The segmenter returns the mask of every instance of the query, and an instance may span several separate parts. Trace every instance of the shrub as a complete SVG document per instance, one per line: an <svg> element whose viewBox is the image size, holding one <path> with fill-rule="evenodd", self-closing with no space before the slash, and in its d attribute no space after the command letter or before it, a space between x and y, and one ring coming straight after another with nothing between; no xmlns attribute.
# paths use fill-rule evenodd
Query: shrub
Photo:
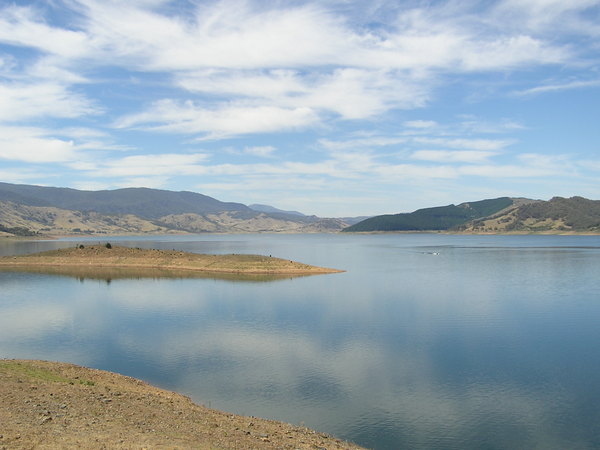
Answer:
<svg viewBox="0 0 600 450"><path fill-rule="evenodd" d="M107 242L105 246L107 249L111 249L112 247L112 245L111 244Z"/></svg>

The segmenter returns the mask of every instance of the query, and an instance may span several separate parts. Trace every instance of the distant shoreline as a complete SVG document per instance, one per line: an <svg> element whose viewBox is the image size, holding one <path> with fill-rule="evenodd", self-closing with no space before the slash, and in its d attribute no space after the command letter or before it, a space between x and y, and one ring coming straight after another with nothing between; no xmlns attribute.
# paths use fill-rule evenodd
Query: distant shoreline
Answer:
<svg viewBox="0 0 600 450"><path fill-rule="evenodd" d="M0 257L0 268L33 267L79 267L155 269L162 269L171 271L242 274L277 274L296 275L327 274L344 272L341 270L314 266L284 259L266 256L242 254L230 255L213 255L190 253L181 251L155 250L106 245L107 246L96 245L88 246L82 245L77 247L72 247L32 254Z"/></svg>
<svg viewBox="0 0 600 450"><path fill-rule="evenodd" d="M600 232L576 231L556 231L552 230L548 231L520 231L498 232L468 232L444 230L394 230L390 231L358 231L340 232L340 234L355 235L369 235L392 234L435 234L467 236L471 235L474 236L533 236L537 235L544 236L600 236Z"/></svg>

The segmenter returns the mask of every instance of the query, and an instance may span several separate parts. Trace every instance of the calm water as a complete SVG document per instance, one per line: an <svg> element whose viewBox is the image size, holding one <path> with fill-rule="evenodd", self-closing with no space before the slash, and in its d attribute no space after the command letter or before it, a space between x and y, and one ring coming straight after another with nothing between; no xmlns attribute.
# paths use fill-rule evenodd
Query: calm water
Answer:
<svg viewBox="0 0 600 450"><path fill-rule="evenodd" d="M417 448L461 449L470 448L600 448L600 237L536 236L456 236L419 234L415 235L209 235L109 240L114 244L215 253L262 253L348 270L344 273L262 282L245 280L129 278L110 277L90 278L0 271L0 357L33 358L65 361L122 373L190 396L199 403L237 413L271 418L309 426L376 449ZM0 243L0 254L22 253L76 244L72 241Z"/></svg>

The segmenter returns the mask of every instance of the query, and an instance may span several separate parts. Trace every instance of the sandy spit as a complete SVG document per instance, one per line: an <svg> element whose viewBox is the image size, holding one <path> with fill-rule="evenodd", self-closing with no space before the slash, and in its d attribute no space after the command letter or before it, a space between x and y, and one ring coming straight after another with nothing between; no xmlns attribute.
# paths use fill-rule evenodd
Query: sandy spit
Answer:
<svg viewBox="0 0 600 450"><path fill-rule="evenodd" d="M213 255L189 253L180 251L157 250L111 246L111 249L104 246L97 245L93 246L75 247L32 254L0 257L0 265L5 267L32 266L120 267L129 268L153 268L184 271L219 272L224 273L259 274L321 274L342 272L341 270L319 267L279 258L267 256L241 254L231 255Z"/></svg>

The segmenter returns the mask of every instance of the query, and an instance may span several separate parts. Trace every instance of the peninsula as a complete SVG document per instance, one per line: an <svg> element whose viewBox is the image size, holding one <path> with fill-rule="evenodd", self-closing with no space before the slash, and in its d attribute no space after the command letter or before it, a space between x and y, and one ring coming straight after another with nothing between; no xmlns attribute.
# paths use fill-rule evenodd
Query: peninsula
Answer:
<svg viewBox="0 0 600 450"><path fill-rule="evenodd" d="M271 274L302 275L336 273L344 271L314 266L293 261L269 256L242 254L215 255L191 253L173 250L161 250L133 248L107 245L80 246L31 254L12 256L5 256L0 258L0 267L75 267L165 269L173 271L189 271L213 273L246 274Z"/></svg>

